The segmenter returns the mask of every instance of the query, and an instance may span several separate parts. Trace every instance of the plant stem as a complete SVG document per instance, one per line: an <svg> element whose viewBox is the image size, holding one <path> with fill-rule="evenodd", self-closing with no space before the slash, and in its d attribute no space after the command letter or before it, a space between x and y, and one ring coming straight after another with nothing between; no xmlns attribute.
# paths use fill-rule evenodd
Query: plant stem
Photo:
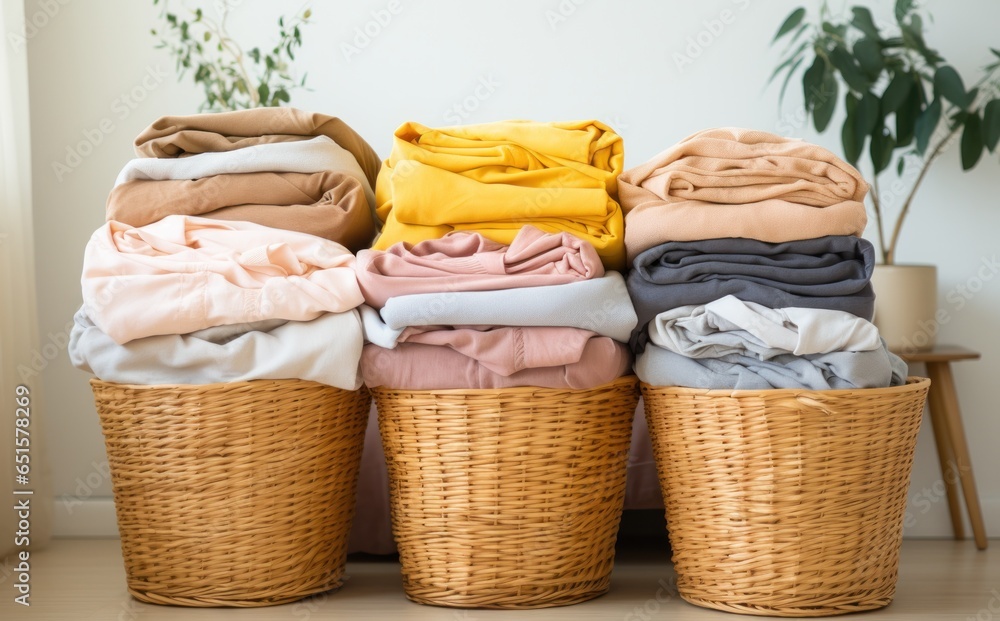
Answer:
<svg viewBox="0 0 1000 621"><path fill-rule="evenodd" d="M870 194L873 204L873 208L875 215L880 251L884 261L886 261L887 253L883 228L883 223L880 199L880 192L878 182L878 173L873 174L873 181L872 190Z"/></svg>
<svg viewBox="0 0 1000 621"><path fill-rule="evenodd" d="M244 55L243 51L236 42L231 39L226 32L225 27L225 23L228 13L229 8L227 3L223 3L221 16L219 24L216 24L207 18L203 18L205 25L218 38L220 43L236 62L239 72L251 99L252 105L249 107L260 107L259 94L246 69L244 61Z"/></svg>
<svg viewBox="0 0 1000 621"><path fill-rule="evenodd" d="M896 247L903 222L909 210L915 195L921 184L930 166L937 157L942 153L945 146L958 132L962 125L955 125L944 138L940 140L925 160L896 220L888 250L883 256L885 264L890 265L894 264Z"/></svg>

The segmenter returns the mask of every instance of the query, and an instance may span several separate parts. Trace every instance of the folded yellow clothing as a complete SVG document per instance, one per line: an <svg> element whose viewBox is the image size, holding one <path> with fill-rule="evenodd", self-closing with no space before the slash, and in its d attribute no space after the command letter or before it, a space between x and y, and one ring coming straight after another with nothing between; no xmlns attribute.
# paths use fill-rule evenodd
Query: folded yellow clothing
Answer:
<svg viewBox="0 0 1000 621"><path fill-rule="evenodd" d="M376 186L377 214L385 226L374 248L383 250L402 240L411 243L441 237L452 230L474 231L498 243L510 244L522 226L530 224L548 233L567 232L594 245L607 269L625 268L623 215L617 200L617 176L622 172L624 156L621 137L598 121L543 123L527 121L509 121L486 124L433 129L416 123L406 123L396 130L392 152L382 166Z"/></svg>
<svg viewBox="0 0 1000 621"><path fill-rule="evenodd" d="M620 178L622 208L626 213L628 262L645 250L665 242L738 237L776 243L834 235L861 235L868 219L863 201L869 187L855 168L820 146L759 131L734 128L719 128L700 131L642 164L624 172Z"/></svg>

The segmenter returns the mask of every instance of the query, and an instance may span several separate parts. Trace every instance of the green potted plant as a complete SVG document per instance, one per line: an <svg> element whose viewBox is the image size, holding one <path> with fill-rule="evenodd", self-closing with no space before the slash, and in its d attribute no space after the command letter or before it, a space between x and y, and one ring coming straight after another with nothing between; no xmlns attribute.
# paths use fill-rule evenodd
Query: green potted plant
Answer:
<svg viewBox="0 0 1000 621"><path fill-rule="evenodd" d="M875 321L891 347L898 350L931 348L937 331L936 267L932 266L900 265L896 255L902 226L931 165L957 139L964 171L974 167L985 152L995 152L1000 136L1000 50L989 48L990 62L972 86L936 50L928 46L923 35L926 16L914 0L896 0L893 23L879 24L866 6L851 6L849 15L833 16L824 2L815 21L808 20L805 8L794 9L780 26L772 42L787 41L786 49L770 80L783 75L780 100L793 77L800 73L806 114L818 132L825 132L841 101L846 112L840 134L844 158L854 165L865 159L871 184L870 198L881 261L872 277L877 296ZM894 171L898 178L887 187L881 177Z"/></svg>
<svg viewBox="0 0 1000 621"><path fill-rule="evenodd" d="M181 78L188 70L193 70L193 81L203 89L204 99L199 109L216 112L259 107L279 106L290 101L290 93L305 86L306 75L297 81L291 73L291 65L295 58L294 51L302 45L301 27L309 23L312 11L307 8L299 15L291 18L279 17L277 42L270 48L255 47L247 51L228 33L227 25L230 9L239 4L239 0L217 0L215 4L219 19L210 18L201 8L186 9L182 12L172 11L168 0L163 0L160 15L162 28L151 30L151 34L158 39L157 48L167 49L175 59L178 74ZM160 0L153 0L153 5L160 5Z"/></svg>

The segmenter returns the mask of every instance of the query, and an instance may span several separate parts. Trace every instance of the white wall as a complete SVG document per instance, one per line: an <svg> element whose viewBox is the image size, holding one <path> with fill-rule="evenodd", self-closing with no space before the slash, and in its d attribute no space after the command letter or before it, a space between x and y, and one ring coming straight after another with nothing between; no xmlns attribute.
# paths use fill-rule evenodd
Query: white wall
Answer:
<svg viewBox="0 0 1000 621"><path fill-rule="evenodd" d="M522 118L545 120L595 117L611 124L625 137L627 166L635 165L698 129L723 125L754 127L813 140L838 152L837 130L819 138L801 121L799 89L792 87L784 111L778 109L776 87L763 88L778 55L767 44L781 20L800 1L722 0L695 3L593 0L512 0L484 2L398 0L398 2L314 3L314 24L305 28L299 71L308 71L312 90L293 97L296 106L341 116L367 138L383 157L388 153L393 129L408 119L434 125ZM150 2L59 0L65 4L29 42L40 328L43 340L61 344L73 312L80 303L79 278L83 248L92 230L104 221L104 202L118 169L131 154L131 141L141 128L161 114L195 113L198 96L190 82L176 83L170 59L156 49L148 32L157 15ZM941 304L953 319L941 328L942 340L980 348L984 361L961 363L955 367L975 468L991 534L1000 535L1000 417L995 416L991 369L1000 354L1000 335L994 325L1000 302L1000 279L992 278L960 309L945 298L949 290L974 278L982 261L997 254L1000 211L996 207L997 156L986 158L973 173L961 174L955 152L947 154L932 172L908 222L898 259L939 265ZM73 370L63 349L45 368L56 494L68 502L56 510L61 533L114 531L109 485L102 471L103 446L85 374ZM935 17L927 38L967 76L983 63L1000 19L1000 3L977 0L954 12L942 1L927 2ZM933 500L912 505L908 535L948 535L950 530L932 443L928 424L921 435L911 495ZM245 0L230 17L233 31L255 41L268 38L278 11L301 4ZM51 166L104 120L113 127L73 171L59 179ZM376 13L393 5L400 9L360 53L346 57L344 48ZM119 98L132 91L144 99L129 110ZM43 9L36 0L24 1L29 16ZM678 67L676 54L691 54L690 62ZM689 47L699 38L710 43L701 50ZM103 497L104 503L76 502Z"/></svg>

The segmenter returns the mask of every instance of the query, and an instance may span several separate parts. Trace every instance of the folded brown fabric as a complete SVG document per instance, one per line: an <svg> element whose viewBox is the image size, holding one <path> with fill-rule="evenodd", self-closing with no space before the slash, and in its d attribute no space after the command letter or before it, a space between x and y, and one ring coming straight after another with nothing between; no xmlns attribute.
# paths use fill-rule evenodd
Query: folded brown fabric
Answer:
<svg viewBox="0 0 1000 621"><path fill-rule="evenodd" d="M631 355L626 346L607 337L595 337L588 340L578 362L559 366L524 369L509 375L502 375L491 370L475 359L448 347L418 343L399 343L395 349L387 349L371 344L365 346L362 353L361 368L366 385L373 387L384 386L392 388L418 390L451 389L486 389L531 386L554 388L587 389L600 386L631 372Z"/></svg>
<svg viewBox="0 0 1000 621"><path fill-rule="evenodd" d="M326 135L355 156L373 189L381 164L379 157L364 139L339 118L317 113L311 113L288 107L264 107L230 112L160 117L138 135L134 142L137 156L163 158L210 152L223 152L263 143L276 142Z"/></svg>
<svg viewBox="0 0 1000 621"><path fill-rule="evenodd" d="M191 180L135 180L116 186L109 195L105 218L137 227L145 226L171 215L191 215L223 220L238 220L251 222L265 226L311 234L340 243L353 252L369 247L376 233L375 224L360 182L351 176L330 171L315 173L287 173L265 172L218 175Z"/></svg>
<svg viewBox="0 0 1000 621"><path fill-rule="evenodd" d="M629 264L642 251L665 242L737 237L776 243L834 235L861 235L868 220L863 201L869 187L855 168L820 146L759 131L733 128L717 128L696 133L643 164L626 171L619 178L619 194L626 217L626 245Z"/></svg>

